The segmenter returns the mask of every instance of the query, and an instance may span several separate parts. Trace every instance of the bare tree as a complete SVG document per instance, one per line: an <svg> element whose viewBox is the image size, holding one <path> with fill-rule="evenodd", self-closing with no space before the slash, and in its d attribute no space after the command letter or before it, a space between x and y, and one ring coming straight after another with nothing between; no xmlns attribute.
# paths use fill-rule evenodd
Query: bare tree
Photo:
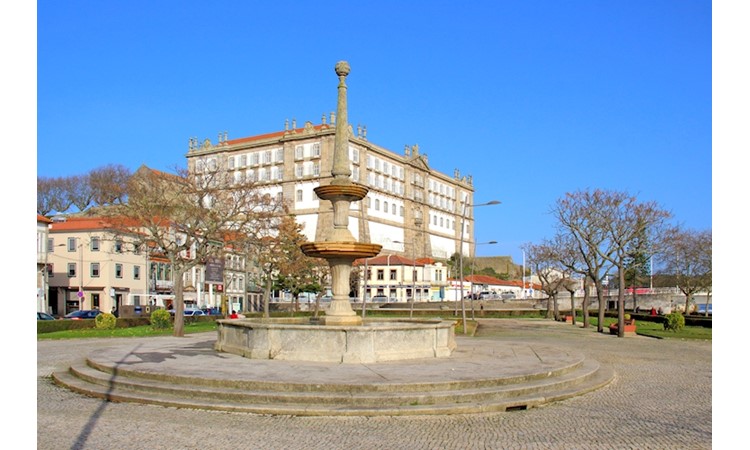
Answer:
<svg viewBox="0 0 750 450"><path fill-rule="evenodd" d="M68 188L69 182L66 178L60 177L51 178L47 177L37 177L37 212L42 215L46 216L53 212L62 213L66 212L70 207L72 203L68 195Z"/></svg>
<svg viewBox="0 0 750 450"><path fill-rule="evenodd" d="M129 179L126 202L108 209L117 221L121 230L137 230L141 232L140 244L159 251L170 260L174 278L175 309L174 336L184 336L184 300L183 295L184 275L193 267L204 264L209 257L221 257L229 235L248 233L259 228L266 217L276 211L277 205L274 198L262 194L256 183L250 180L229 180L219 170L181 171L177 176L143 167Z"/></svg>
<svg viewBox="0 0 750 450"><path fill-rule="evenodd" d="M708 312L708 297L712 283L712 234L710 230L699 231L686 229L674 228L666 233L664 241L664 251L660 254L662 265L661 274L673 276L678 287L685 296L685 313L688 313L693 296L698 291L704 288L707 292L706 313Z"/></svg>
<svg viewBox="0 0 750 450"><path fill-rule="evenodd" d="M121 204L125 202L127 194L128 182L131 176L130 170L123 166L118 164L109 164L90 171L86 178L88 182L93 200L97 205L102 206L114 204Z"/></svg>
<svg viewBox="0 0 750 450"><path fill-rule="evenodd" d="M546 317L559 320L559 309L557 296L565 281L558 252L554 245L549 242L545 242L541 244L532 244L528 243L522 246L527 254L527 258L533 270L539 278L541 283L541 288L548 296Z"/></svg>
<svg viewBox="0 0 750 450"><path fill-rule="evenodd" d="M94 193L91 187L90 180L90 176L88 174L70 177L66 187L67 194L73 206L74 206L80 211L86 211L93 203L94 197Z"/></svg>
<svg viewBox="0 0 750 450"><path fill-rule="evenodd" d="M558 200L552 211L558 222L559 236L557 240L565 247L569 249L566 253L571 265L580 260L580 265L576 265L594 285L598 303L598 318L597 331L603 332L604 315L606 303L603 296L604 290L603 281L609 271L608 258L614 253L614 248L608 239L604 229L598 225L594 211L599 194L593 199L581 193L568 194ZM588 304L584 309L584 327L588 326Z"/></svg>
<svg viewBox="0 0 750 450"><path fill-rule="evenodd" d="M671 216L669 212L663 210L654 202L641 203L635 197L623 192L596 190L592 191L580 191L568 195L578 199L585 209L593 225L603 233L603 244L595 248L599 256L609 262L617 271L619 276L618 303L618 337L624 337L624 301L625 271L632 244L638 239L644 236L651 242L657 242L665 220Z"/></svg>

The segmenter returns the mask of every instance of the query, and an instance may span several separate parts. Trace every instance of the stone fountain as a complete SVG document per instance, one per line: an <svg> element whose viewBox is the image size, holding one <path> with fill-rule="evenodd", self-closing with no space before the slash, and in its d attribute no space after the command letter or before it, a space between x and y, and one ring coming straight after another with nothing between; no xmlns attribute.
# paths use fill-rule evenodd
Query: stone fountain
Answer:
<svg viewBox="0 0 750 450"><path fill-rule="evenodd" d="M370 189L351 181L348 156L349 136L345 77L351 72L348 62L339 61L334 68L339 80L332 178L330 184L317 187L315 191L319 199L331 201L333 209L333 229L325 240L301 244L301 249L307 256L326 259L331 271L333 298L323 317L316 324L306 318L218 320L218 337L215 350L242 355L249 358L362 363L421 358L449 357L455 348L454 322L439 319L379 320L362 319L352 309L349 298L349 280L353 262L357 259L373 257L380 253L381 245L357 242L348 228L351 202L363 200Z"/></svg>

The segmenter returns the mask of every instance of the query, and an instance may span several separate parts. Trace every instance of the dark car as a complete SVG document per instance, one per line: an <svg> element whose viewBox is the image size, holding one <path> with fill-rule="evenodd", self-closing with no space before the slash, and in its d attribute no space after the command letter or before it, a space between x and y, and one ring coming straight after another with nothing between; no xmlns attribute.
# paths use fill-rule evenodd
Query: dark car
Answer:
<svg viewBox="0 0 750 450"><path fill-rule="evenodd" d="M45 312L37 312L37 320L56 320L55 317Z"/></svg>
<svg viewBox="0 0 750 450"><path fill-rule="evenodd" d="M95 308L95 310L80 310L72 312L64 316L64 319L80 320L85 319L93 319L97 316L103 312Z"/></svg>
<svg viewBox="0 0 750 450"><path fill-rule="evenodd" d="M206 315L203 310L192 308L185 308L183 312L183 316L201 316ZM173 308L169 310L170 315L174 316L176 312Z"/></svg>

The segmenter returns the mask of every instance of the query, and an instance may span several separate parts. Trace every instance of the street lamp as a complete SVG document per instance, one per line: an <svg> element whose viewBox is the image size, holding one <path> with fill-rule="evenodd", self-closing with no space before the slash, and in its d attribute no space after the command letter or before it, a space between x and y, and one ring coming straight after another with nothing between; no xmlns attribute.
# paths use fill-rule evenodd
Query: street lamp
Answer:
<svg viewBox="0 0 750 450"><path fill-rule="evenodd" d="M465 226L466 210L468 206L468 202L465 202L462 209L461 220L461 230L460 237L459 258L460 284L460 292L461 300L463 333L467 335L466 320L466 314L463 285L464 284L463 265L463 249ZM475 207L495 205L502 203L499 201L493 200L485 203L472 205L471 206Z"/></svg>
<svg viewBox="0 0 750 450"><path fill-rule="evenodd" d="M470 282L471 310L472 316L472 320L476 319L475 318L474 297L473 283L473 279L475 271L475 264L476 254L472 260L472 266L471 273L472 279ZM482 245L492 245L497 244L497 241L491 241L480 243L476 243L475 246Z"/></svg>

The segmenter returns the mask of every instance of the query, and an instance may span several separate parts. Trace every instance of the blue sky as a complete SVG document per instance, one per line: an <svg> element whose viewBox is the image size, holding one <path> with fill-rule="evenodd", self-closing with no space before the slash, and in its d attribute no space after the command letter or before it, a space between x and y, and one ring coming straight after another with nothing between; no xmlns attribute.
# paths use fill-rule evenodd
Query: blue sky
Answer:
<svg viewBox="0 0 750 450"><path fill-rule="evenodd" d="M499 199L501 205L477 208L476 241L496 240L500 244L478 246L479 255L511 255L518 264L522 261L520 245L552 237L554 221L549 212L557 198L573 190L601 188L629 192L644 201L654 201L674 213L674 221L694 229L712 228L712 3L704 0L440 1L319 2L215 1L42 1L37 1L37 176L77 175L106 164L122 164L134 170L142 164L166 171L184 165L189 137L216 139L219 132L227 131L230 139L282 130L285 119L320 123L321 115L335 110L337 80L333 69L336 61L347 60L353 69L347 79L350 123L367 125L367 140L400 154L405 145L418 144L432 168L451 175L455 168L474 177L476 203Z"/></svg>

